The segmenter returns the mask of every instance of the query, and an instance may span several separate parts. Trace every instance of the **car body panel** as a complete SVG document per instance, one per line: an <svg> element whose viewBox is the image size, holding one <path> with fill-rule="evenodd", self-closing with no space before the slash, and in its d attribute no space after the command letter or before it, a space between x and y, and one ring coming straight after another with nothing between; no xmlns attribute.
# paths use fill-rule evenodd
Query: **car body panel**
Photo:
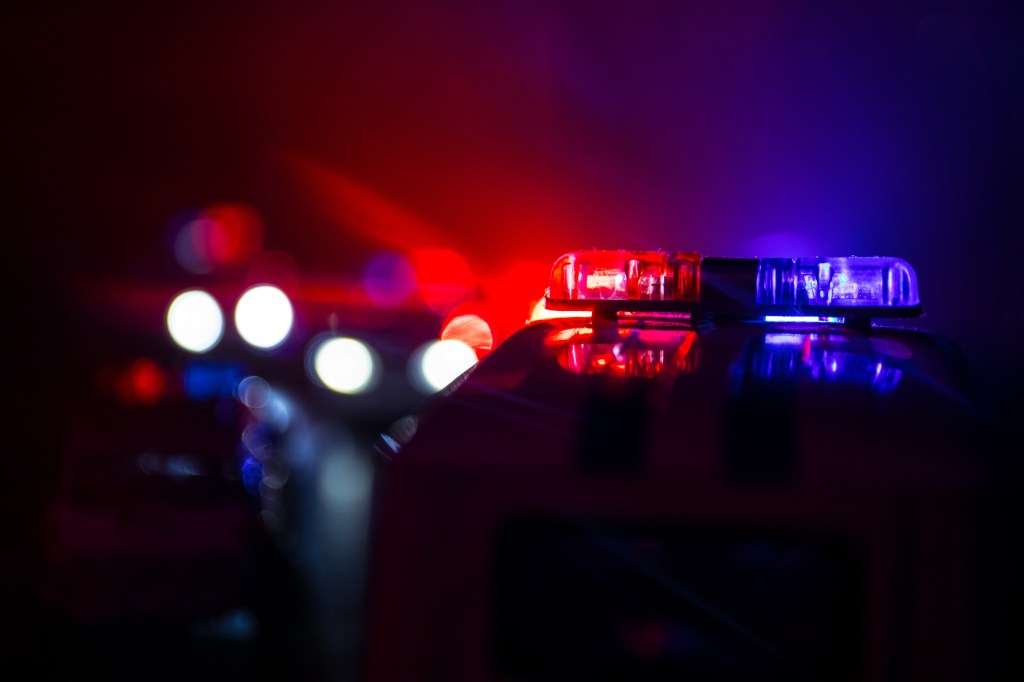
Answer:
<svg viewBox="0 0 1024 682"><path fill-rule="evenodd" d="M990 479L986 448L963 359L950 341L910 329L826 324L717 323L676 316L556 319L531 324L510 338L417 415L386 436L388 460L377 473L366 635L368 679L524 680L531 679L662 679L695 674L701 679L928 679L932 673L970 670L979 603L971 577L982 570L970 530L972 502Z"/></svg>

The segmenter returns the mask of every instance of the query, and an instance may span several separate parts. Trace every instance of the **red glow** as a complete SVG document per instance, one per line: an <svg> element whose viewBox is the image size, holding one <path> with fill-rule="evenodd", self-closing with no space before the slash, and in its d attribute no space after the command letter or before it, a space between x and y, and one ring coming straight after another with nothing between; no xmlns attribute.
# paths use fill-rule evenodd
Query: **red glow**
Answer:
<svg viewBox="0 0 1024 682"><path fill-rule="evenodd" d="M451 315L456 307L464 303L482 304L495 345L524 325L530 316L533 302L543 294L551 269L551 260L544 253L543 243L556 231L538 225L552 226L550 219L530 221L534 228L527 242L534 257L508 261L496 256L495 238L502 235L466 228L455 241L450 230L443 230L396 198L358 180L353 176L301 155L288 153L287 159L319 206L342 228L408 259L415 274L417 296L428 309L441 315ZM400 261L392 257L368 270L365 284L368 294L381 306L395 306L403 301L405 276ZM373 269L385 270L394 269L395 280L381 279ZM522 249L522 229L516 231L515 247ZM486 215L492 225L495 217L490 209Z"/></svg>
<svg viewBox="0 0 1024 682"><path fill-rule="evenodd" d="M112 393L123 403L127 405L138 404L153 405L166 395L167 387L167 378L164 369L150 358L140 357L129 366L119 370L108 367L99 368L96 374L96 387L102 393L108 394Z"/></svg>
<svg viewBox="0 0 1024 682"><path fill-rule="evenodd" d="M214 226L208 237L209 241L207 246L210 258L215 264L223 266L236 266L246 263L257 254L262 243L263 231L261 220L257 212L249 207L237 204L220 204L209 207L201 213L201 219L208 221Z"/></svg>
<svg viewBox="0 0 1024 682"><path fill-rule="evenodd" d="M208 273L220 267L235 267L243 265L254 257L262 245L263 227L258 212L246 206L237 204L219 204L206 208L180 226L175 245L175 254L180 264L190 272L198 274Z"/></svg>
<svg viewBox="0 0 1024 682"><path fill-rule="evenodd" d="M638 658L649 659L656 657L663 651L667 641L668 632L664 623L659 620L648 620L646 621L627 621L620 626L620 639L626 650Z"/></svg>
<svg viewBox="0 0 1024 682"><path fill-rule="evenodd" d="M454 250L443 248L430 248L414 251L412 258L413 268L415 272L419 294L425 305L439 314L444 314L460 303L476 296L477 280L465 259Z"/></svg>
<svg viewBox="0 0 1024 682"><path fill-rule="evenodd" d="M447 240L443 234L415 214L385 196L341 173L310 159L291 154L288 158L330 215L341 224L378 243L403 251L409 251L418 246L444 244Z"/></svg>
<svg viewBox="0 0 1024 682"><path fill-rule="evenodd" d="M399 307L385 306L381 305L371 297L364 287L356 286L351 288L345 300L345 310L350 321L357 326L366 329L383 329L390 326L400 319L403 310L411 310L412 306ZM418 301L415 301L415 309L420 310Z"/></svg>
<svg viewBox="0 0 1024 682"><path fill-rule="evenodd" d="M534 301L543 293L551 266L548 261L520 259L500 267L491 267L481 279L482 300L486 307L484 316L491 328L495 344L499 343L512 333L524 326L530 318Z"/></svg>
<svg viewBox="0 0 1024 682"><path fill-rule="evenodd" d="M254 259L248 270L247 282L251 285L264 284L271 284L279 288L291 297L294 297L299 288L300 274L296 261L287 253L280 251L268 251L261 254Z"/></svg>
<svg viewBox="0 0 1024 682"><path fill-rule="evenodd" d="M139 358L132 365L130 372L134 394L137 401L144 404L154 404L163 396L166 385L166 379L162 368L149 358Z"/></svg>

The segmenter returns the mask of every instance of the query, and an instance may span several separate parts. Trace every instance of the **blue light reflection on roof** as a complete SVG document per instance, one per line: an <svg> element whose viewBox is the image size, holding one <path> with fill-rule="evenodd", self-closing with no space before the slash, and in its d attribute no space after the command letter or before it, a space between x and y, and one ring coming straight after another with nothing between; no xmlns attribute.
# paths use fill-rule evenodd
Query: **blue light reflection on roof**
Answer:
<svg viewBox="0 0 1024 682"><path fill-rule="evenodd" d="M773 346L802 346L806 339L815 336L806 334L792 333L770 333L765 335L764 339L766 345Z"/></svg>
<svg viewBox="0 0 1024 682"><path fill-rule="evenodd" d="M896 388L902 376L902 370L894 364L900 362L895 358L857 348L846 339L832 335L788 333L771 333L764 336L762 345L755 348L750 358L750 369L758 379L770 381L792 381L809 380L815 382L840 383L865 386L880 395L888 394Z"/></svg>

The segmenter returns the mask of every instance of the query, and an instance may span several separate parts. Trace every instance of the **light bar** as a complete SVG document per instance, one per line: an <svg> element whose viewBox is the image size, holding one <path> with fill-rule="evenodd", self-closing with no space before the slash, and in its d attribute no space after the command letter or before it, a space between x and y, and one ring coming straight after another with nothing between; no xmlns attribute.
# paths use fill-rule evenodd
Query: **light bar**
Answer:
<svg viewBox="0 0 1024 682"><path fill-rule="evenodd" d="M915 271L905 260L889 257L780 258L750 259L705 257L691 252L593 250L566 253L553 264L545 304L547 310L588 310L599 313L640 312L686 312L715 316L782 320L789 317L826 318L831 321L877 317L915 317L922 314Z"/></svg>

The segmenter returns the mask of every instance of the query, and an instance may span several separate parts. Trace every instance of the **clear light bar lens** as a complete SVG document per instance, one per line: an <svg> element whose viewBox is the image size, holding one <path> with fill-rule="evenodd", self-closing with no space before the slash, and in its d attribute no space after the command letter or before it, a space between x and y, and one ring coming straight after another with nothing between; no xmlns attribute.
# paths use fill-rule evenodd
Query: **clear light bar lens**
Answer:
<svg viewBox="0 0 1024 682"><path fill-rule="evenodd" d="M659 300L697 301L699 297L699 273L701 257L696 253L650 251L598 250L573 252L564 255L555 262L551 273L549 295L550 299L607 301L614 300Z"/></svg>
<svg viewBox="0 0 1024 682"><path fill-rule="evenodd" d="M912 307L920 304L916 274L911 266L903 259L883 257L846 257L842 258L770 258L761 260L758 273L757 300L758 305L789 306L874 307Z"/></svg>

